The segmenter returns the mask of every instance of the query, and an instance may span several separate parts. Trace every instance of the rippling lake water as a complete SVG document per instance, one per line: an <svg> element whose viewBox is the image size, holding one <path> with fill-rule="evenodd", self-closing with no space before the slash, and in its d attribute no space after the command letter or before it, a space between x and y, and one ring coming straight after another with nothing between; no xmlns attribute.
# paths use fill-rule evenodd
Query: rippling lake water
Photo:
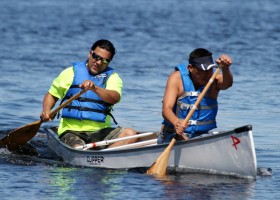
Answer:
<svg viewBox="0 0 280 200"><path fill-rule="evenodd" d="M111 65L117 70L124 82L124 88L122 102L114 107L114 115L121 126L129 126L139 130L158 130L161 122L161 103L167 78L176 65L187 59L188 54L195 48L202 47L212 50L215 59L223 53L230 55L233 60L232 71L234 75L234 86L228 90L221 92L219 99L218 130L225 130L248 124L253 126L258 168L272 168L272 175L259 174L255 181L212 175L190 174L169 175L163 180L141 173L124 170L112 170L77 168L65 165L46 147L46 136L42 130L30 141L40 153L39 157L16 155L5 149L0 149L0 189L1 199L141 199L267 199L279 198L280 174L279 109L280 60L279 41L280 25L278 21L280 17L280 2L276 0L257 1L227 0L223 1L209 0L198 1L162 0L94 0L90 1L60 0L28 0L24 1L2 0L0 4L0 51L1 76L0 81L0 128L1 137L16 128L39 119L43 97L48 90L53 79L66 67L75 61L85 60L89 49L95 40L102 38L110 39L117 49L117 53Z"/></svg>

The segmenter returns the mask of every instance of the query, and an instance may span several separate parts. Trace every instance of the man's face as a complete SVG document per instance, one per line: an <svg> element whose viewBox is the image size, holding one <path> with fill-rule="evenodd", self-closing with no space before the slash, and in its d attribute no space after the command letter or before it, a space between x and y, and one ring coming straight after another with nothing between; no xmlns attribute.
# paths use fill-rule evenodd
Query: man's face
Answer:
<svg viewBox="0 0 280 200"><path fill-rule="evenodd" d="M210 78L211 78L213 74L213 70L212 68L208 70L203 70L191 65L189 65L189 69L193 80L194 84L198 86L205 86L208 82Z"/></svg>
<svg viewBox="0 0 280 200"><path fill-rule="evenodd" d="M96 49L90 51L88 54L88 66L87 66L90 73L94 75L98 74L102 72L107 68L109 63L111 59L111 53L107 50L103 49L99 47L94 48Z"/></svg>

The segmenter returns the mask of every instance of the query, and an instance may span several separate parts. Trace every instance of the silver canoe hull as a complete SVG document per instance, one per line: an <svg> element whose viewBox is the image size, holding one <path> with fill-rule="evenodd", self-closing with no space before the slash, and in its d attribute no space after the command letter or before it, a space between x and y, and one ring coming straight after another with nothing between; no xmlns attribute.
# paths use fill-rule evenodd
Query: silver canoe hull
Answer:
<svg viewBox="0 0 280 200"><path fill-rule="evenodd" d="M187 172L208 173L230 175L247 178L256 178L257 167L256 164L256 154L253 139L252 126L248 125L229 131L216 133L202 138L196 138L189 140L176 142L171 152L168 164L168 169L178 171ZM155 144L151 145L126 149L114 150L110 150L108 149L103 151L93 150L76 150L63 143L59 140L55 131L49 127L44 127L48 135L48 145L58 156L63 158L64 162L68 163L75 166L96 167L100 168L123 169L143 167L149 168L166 148L168 144L159 145Z"/></svg>

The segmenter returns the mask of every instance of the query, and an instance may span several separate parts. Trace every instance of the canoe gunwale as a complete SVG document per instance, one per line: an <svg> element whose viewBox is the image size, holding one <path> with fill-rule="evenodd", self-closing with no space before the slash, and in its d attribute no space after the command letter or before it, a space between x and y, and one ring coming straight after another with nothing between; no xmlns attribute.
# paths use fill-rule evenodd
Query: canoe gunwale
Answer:
<svg viewBox="0 0 280 200"><path fill-rule="evenodd" d="M177 141L174 146L179 146L187 144L195 143L203 141L217 138L228 135L238 134L243 132L252 130L252 126L250 125L246 125L229 131L221 132L211 135L208 136L195 138L183 141ZM90 150L81 150L75 149L62 142L57 136L55 132L52 128L54 127L52 126L44 126L43 128L48 132L52 134L58 141L62 146L70 151L71 151L88 154L90 152L95 154L95 155L107 153L105 154L119 154L127 151L131 151L132 149L123 149L108 151L93 150L89 149ZM133 147L133 151L137 152L139 151L143 151L143 148L147 149L145 150L154 149L165 148L169 145L165 143L164 144L160 144L152 145L147 146L138 148L134 148ZM159 133L157 132L153 131L155 132L153 133Z"/></svg>

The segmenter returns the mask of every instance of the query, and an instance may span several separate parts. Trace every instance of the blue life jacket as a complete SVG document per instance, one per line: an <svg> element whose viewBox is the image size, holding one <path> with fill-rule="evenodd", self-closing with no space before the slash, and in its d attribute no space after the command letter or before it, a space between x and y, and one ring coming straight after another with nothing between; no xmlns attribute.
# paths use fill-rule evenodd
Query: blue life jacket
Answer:
<svg viewBox="0 0 280 200"><path fill-rule="evenodd" d="M206 94L202 99L199 106L194 112L189 122L190 124L184 132L191 136L192 136L196 133L203 133L207 132L212 129L216 128L216 117L218 110L218 104L217 100L208 97L209 89ZM180 73L183 83L184 89L184 93L177 99L177 103L174 107L173 111L179 119L185 119L185 118L195 103L197 99L199 94L204 90L204 85L196 90L190 77L189 72L187 68L187 64L180 64L175 69L180 71ZM175 127L164 119L163 124L168 128L173 129Z"/></svg>
<svg viewBox="0 0 280 200"><path fill-rule="evenodd" d="M103 101L95 92L89 90L83 94L75 100L73 101L62 110L62 117L67 118L72 118L81 120L86 119L95 121L100 122L105 122L106 117L108 114L112 116L110 112L112 108L112 105ZM104 88L106 87L106 83L111 74L116 73L111 67L107 67L105 71L99 74L95 75L91 75L88 70L86 66L86 62L77 62L73 64L74 72L74 78L72 84L66 94L62 101L66 100L70 98L82 90L79 86L84 80L90 80L94 82L96 86Z"/></svg>

